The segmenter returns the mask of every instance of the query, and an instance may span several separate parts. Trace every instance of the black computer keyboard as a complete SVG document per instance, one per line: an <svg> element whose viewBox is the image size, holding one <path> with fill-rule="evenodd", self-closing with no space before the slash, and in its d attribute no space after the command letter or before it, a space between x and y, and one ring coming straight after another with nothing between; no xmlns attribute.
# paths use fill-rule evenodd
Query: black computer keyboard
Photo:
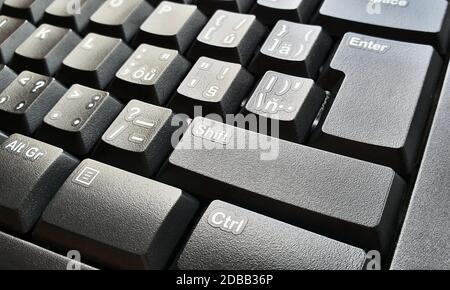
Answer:
<svg viewBox="0 0 450 290"><path fill-rule="evenodd" d="M0 269L167 269L190 270L411 269L450 269L450 71L446 74L449 54L450 24L448 1L442 0L161 0L0 0Z"/></svg>

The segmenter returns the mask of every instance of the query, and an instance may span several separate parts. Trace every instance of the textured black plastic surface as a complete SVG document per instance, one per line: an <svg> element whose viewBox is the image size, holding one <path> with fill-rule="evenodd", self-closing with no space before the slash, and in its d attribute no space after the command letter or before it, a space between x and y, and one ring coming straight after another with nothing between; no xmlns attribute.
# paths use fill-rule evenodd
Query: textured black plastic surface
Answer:
<svg viewBox="0 0 450 290"><path fill-rule="evenodd" d="M312 144L331 151L391 167L400 173L410 173L416 164L418 148L424 132L432 98L441 70L441 59L431 46L395 41L360 34L346 33L331 61L329 75L340 75L342 82L320 129L320 136ZM330 86L335 89L335 83Z"/></svg>
<svg viewBox="0 0 450 290"><path fill-rule="evenodd" d="M393 269L429 269L450 270L450 113L450 70L448 70L437 110L420 169L401 234L391 267Z"/></svg>
<svg viewBox="0 0 450 290"><path fill-rule="evenodd" d="M108 267L124 269L160 269L166 266L170 257L174 254L173 250L186 230L198 206L198 202L188 195L176 188L114 168L110 166L88 159L82 162L60 189L43 214L34 232L36 238L66 251L71 250L78 250L82 257Z"/></svg>
<svg viewBox="0 0 450 290"><path fill-rule="evenodd" d="M0 166L2 174L0 176L1 193L0 196L0 224L6 228L12 231L23 234L30 231L59 187L76 166L78 162L76 159L68 155L61 149L19 134L13 134L0 146Z"/></svg>
<svg viewBox="0 0 450 290"><path fill-rule="evenodd" d="M182 270L320 270L355 270L362 269L366 256L363 250L342 243L244 209L219 201L213 201L199 222L177 262L177 267Z"/></svg>
<svg viewBox="0 0 450 290"><path fill-rule="evenodd" d="M171 156L160 178L166 182L209 200L219 199L236 204L297 225L336 237L342 240L371 249L387 247L399 202L403 191L404 182L392 169L385 167L341 156L244 130L203 118L196 118L187 131Z"/></svg>

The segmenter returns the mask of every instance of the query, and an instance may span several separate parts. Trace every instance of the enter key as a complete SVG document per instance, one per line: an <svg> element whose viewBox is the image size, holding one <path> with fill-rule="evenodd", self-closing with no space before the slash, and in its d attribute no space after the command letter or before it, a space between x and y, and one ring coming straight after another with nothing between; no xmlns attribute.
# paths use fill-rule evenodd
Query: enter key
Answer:
<svg viewBox="0 0 450 290"><path fill-rule="evenodd" d="M442 62L439 56L431 46L401 42L351 33L347 33L342 40L322 81L322 85L333 91L334 99L327 116L323 118L316 135L311 141L317 147L356 158L388 166L403 174L411 171L415 167L418 148L422 139L433 95L440 71Z"/></svg>

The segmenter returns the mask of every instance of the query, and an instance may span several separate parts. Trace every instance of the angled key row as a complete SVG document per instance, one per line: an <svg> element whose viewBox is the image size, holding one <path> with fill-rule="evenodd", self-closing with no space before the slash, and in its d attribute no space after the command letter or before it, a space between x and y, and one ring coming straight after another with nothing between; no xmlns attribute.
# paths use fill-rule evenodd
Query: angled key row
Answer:
<svg viewBox="0 0 450 290"><path fill-rule="evenodd" d="M79 164L75 158L58 148L15 133L3 142L0 152L0 160L14 169L1 176L4 189L0 195L0 224L9 231L20 234L32 232L32 241L63 254L76 250L85 263L107 268L124 269L160 269L170 267L175 250L181 246L181 252L174 265L178 269L236 269L236 263L242 259L241 269L279 269L284 265L291 269L363 269L366 256L363 250L221 201L212 201L200 222L191 224L200 204L193 197L176 188L127 172L93 160L85 160ZM46 259L39 263L24 262L15 266L21 268L60 268L67 259L49 251L0 233L4 242L0 248L0 253L6 247L19 247L33 254L39 253ZM246 252L239 253L234 245L241 244L242 239L246 240ZM17 187L12 181L20 173L23 186ZM10 259L1 259L0 268L12 264ZM265 257L261 260L245 259L246 255ZM217 253L227 253L226 259L217 260ZM185 234L190 237L185 245L179 245ZM383 231L390 227L382 217ZM17 256L17 251L10 252L8 257ZM290 247L289 254L279 248ZM81 263L80 267L86 269L91 268ZM51 178L53 187L46 185ZM369 165L361 163L360 170ZM190 235L189 227L196 227ZM215 239L204 239L205 235ZM390 203L385 206L394 206Z"/></svg>
<svg viewBox="0 0 450 290"><path fill-rule="evenodd" d="M140 29L146 35L149 27L145 25L139 28L150 14L156 14L151 18L162 19L156 15L162 16L177 15L160 30L156 29L159 34L156 39L164 38L164 32L175 31L178 24L179 37L189 31L187 38L192 31L199 29L198 24L204 24L205 18L198 15L213 17L219 10L228 13L251 14L256 16L257 21L271 29L280 19L297 23L315 23L325 28L328 33L337 38L350 31L399 40L433 45L442 55L448 52L450 24L448 1L444 0L418 1L390 1L328 0L324 1L314 0L181 0L174 1L147 0L106 0L78 1L62 0L58 1L48 0L5 0L1 7L2 14L12 17L25 19L36 25L42 22L73 29L77 32L83 34L87 31L104 33L110 36L120 37L127 41L131 40ZM191 8L198 12L190 20L182 34L180 23L185 22ZM151 39L154 31L150 28ZM154 19L148 23L157 23ZM419 12L422 17L416 17Z"/></svg>
<svg viewBox="0 0 450 290"><path fill-rule="evenodd" d="M58 148L25 136L14 134L0 145L0 164L8 168L0 178L2 189L0 196L0 225L12 233L19 234L32 233L32 239L65 253L76 250L82 258L108 268L145 269L159 269L167 267L168 263L197 210L198 202L187 194L176 188L120 170L92 160L85 160L78 165L78 160ZM41 252L41 259L32 263L14 264L18 267L43 268L57 266L45 263L54 261L60 264L67 259L27 243L19 243L0 232L0 240L5 241L0 246L0 268L14 262L9 259L18 255L17 251L8 248L14 246L29 251L31 255ZM9 254L3 257L5 247ZM16 179L22 182L16 184Z"/></svg>
<svg viewBox="0 0 450 290"><path fill-rule="evenodd" d="M62 95L52 95L54 99L43 106L35 106L40 112L32 113L31 103L39 104L38 90L58 80L67 87L76 83L96 89L107 90L125 103L133 99L170 107L177 113L184 113L193 118L195 106L202 106L203 114L217 114L222 116L242 112L246 115L253 113L270 120L291 121L290 125L283 125L279 136L284 139L302 143L307 141L310 145L330 151L389 166L402 174L410 174L416 165L418 147L428 118L432 95L436 87L442 61L438 54L429 46L396 41L351 33L345 35L321 76L319 86L331 90L333 96L317 127L309 138L311 126L321 107L323 96L317 89L310 93L320 96L314 99L309 94L310 90L299 90L302 83L289 76L305 76L312 79L317 74L320 64L325 61L327 37L318 27L280 21L274 29L275 36L292 31L300 32L309 43L299 43L294 47L279 39L269 39L251 63L250 69L265 77L271 66L275 67L274 71L285 73L274 77L262 78L257 85L253 76L239 64L243 60L225 61L202 56L193 66L176 50L169 49L143 44L133 53L132 49L120 39L93 33L81 40L69 30L44 24L34 31L29 38L16 49L11 64L13 68L31 67L46 75L51 75L60 67L56 74L56 80L37 80L34 84L37 88L23 94L19 91L29 89L11 86L3 93L0 105L6 109L0 117L5 121L17 120L14 124L4 123L6 131L33 134L40 125L41 119ZM304 103L288 104L295 98L288 93L297 95L296 91L301 92L307 109L299 110ZM219 10L215 15L220 23L234 16ZM32 49L48 37L50 41L39 50ZM22 77L18 84L27 85L27 77ZM314 49L316 45L322 47L322 56ZM291 116L275 116L280 112L291 113ZM249 93L253 87L259 90L256 95ZM242 17L243 25L250 19ZM397 62L398 66L391 66L391 62ZM257 106L249 109L252 104ZM68 52L76 44L75 48Z"/></svg>

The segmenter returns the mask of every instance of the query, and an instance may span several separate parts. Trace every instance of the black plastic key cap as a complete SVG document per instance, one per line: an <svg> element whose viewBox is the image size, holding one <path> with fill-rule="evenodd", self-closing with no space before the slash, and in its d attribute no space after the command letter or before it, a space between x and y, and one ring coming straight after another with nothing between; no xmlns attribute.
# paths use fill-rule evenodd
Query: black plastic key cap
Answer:
<svg viewBox="0 0 450 290"><path fill-rule="evenodd" d="M34 25L25 20L14 18L8 16L0 15L0 61L3 65L9 63L12 58L17 47L31 35L35 29Z"/></svg>
<svg viewBox="0 0 450 290"><path fill-rule="evenodd" d="M2 9L2 13L10 16L19 18L26 19L35 24L37 24L41 19L43 15L45 10L54 0L5 0Z"/></svg>
<svg viewBox="0 0 450 290"><path fill-rule="evenodd" d="M137 31L138 31L139 27L153 10L152 6L145 1L147 0L107 0L90 18L90 22L88 28L89 32L95 32L100 34L107 35L114 37L121 38L126 41L130 41Z"/></svg>
<svg viewBox="0 0 450 290"><path fill-rule="evenodd" d="M31 243L9 235L5 233L0 232L0 270L94 270L96 269L83 263L73 260L66 256L63 256Z"/></svg>
<svg viewBox="0 0 450 290"><path fill-rule="evenodd" d="M366 256L363 250L296 227L242 208L220 201L214 201L210 205L196 226L176 263L176 267L181 270L323 270L327 269L334 270L362 270Z"/></svg>
<svg viewBox="0 0 450 290"><path fill-rule="evenodd" d="M191 65L178 51L145 44L141 44L136 50L119 70L116 75L109 89L112 94L123 101L127 102L133 99L137 99L158 105L162 105L166 104L176 87L187 73Z"/></svg>
<svg viewBox="0 0 450 290"><path fill-rule="evenodd" d="M54 75L60 68L64 59L81 40L79 36L75 34L72 30L51 25L43 24L35 30L33 34L28 37L15 51L15 53L10 66L18 71L29 70L37 73L41 73L50 76Z"/></svg>
<svg viewBox="0 0 450 290"><path fill-rule="evenodd" d="M293 143L266 136L203 118L196 118L186 132L169 159L159 178L163 182L174 185L208 200L220 199L314 231L367 249L387 249L396 223L396 215L404 187L404 182L392 169L378 165L341 156Z"/></svg>
<svg viewBox="0 0 450 290"><path fill-rule="evenodd" d="M95 159L137 174L148 177L156 174L159 170L163 162L172 149L171 141L173 132L179 127L172 125L172 111L169 109L149 104L135 100L131 100L108 129L103 135L94 155Z"/></svg>
<svg viewBox="0 0 450 290"><path fill-rule="evenodd" d="M56 0L51 4L49 5L45 11L42 22L52 24L57 26L69 28L79 33L83 32L89 21L90 16L103 4L104 0L79 0L75 1L71 0Z"/></svg>
<svg viewBox="0 0 450 290"><path fill-rule="evenodd" d="M90 152L93 147L120 112L123 106L106 92L101 91L78 85L73 85L54 107L51 110L44 119L44 123L37 133L36 137L44 141L59 147L71 153L79 156L83 156Z"/></svg>
<svg viewBox="0 0 450 290"><path fill-rule="evenodd" d="M307 23L312 15L316 7L320 1L316 0L257 0L252 13L255 14L258 20L265 25L272 27L279 20L285 20L294 22Z"/></svg>
<svg viewBox="0 0 450 290"><path fill-rule="evenodd" d="M196 4L200 8L202 12L209 16L214 15L215 11L220 9L223 10L231 11L235 12L244 13L248 12L249 10L255 2L255 0L196 0Z"/></svg>
<svg viewBox="0 0 450 290"><path fill-rule="evenodd" d="M178 189L149 179L138 176L92 160L84 160L62 186L44 213L34 232L34 236L43 241L64 250L78 250L83 257L110 268L131 269L161 269L166 267L178 243L187 229L198 207L198 202L190 196Z"/></svg>
<svg viewBox="0 0 450 290"><path fill-rule="evenodd" d="M131 54L132 50L120 39L114 38L93 33L89 33L83 40L64 60L60 71L57 76L58 79L67 84L73 84L77 83L99 89L103 89L107 86L121 66Z"/></svg>
<svg viewBox="0 0 450 290"><path fill-rule="evenodd" d="M411 199L406 217L391 266L395 270L423 270L427 269L450 270L450 230L450 197L449 193L450 183L450 156L449 152L450 144L450 117L449 113L450 103L450 68L447 73L429 137Z"/></svg>
<svg viewBox="0 0 450 290"><path fill-rule="evenodd" d="M13 70L11 70L8 66L1 64L0 65L0 94L14 81L17 76Z"/></svg>
<svg viewBox="0 0 450 290"><path fill-rule="evenodd" d="M222 10L218 10L212 17L197 38L189 52L189 57L193 60L197 60L200 56L205 56L226 61L240 63L245 66L251 58L255 49L264 36L266 30L262 24L257 21L254 15L240 14Z"/></svg>
<svg viewBox="0 0 450 290"><path fill-rule="evenodd" d="M298 76L302 76L312 78L316 76L321 65L328 55L328 52L332 44L331 40L321 27L303 24L299 24L281 20L276 25L252 61L249 67L250 71L256 74L263 75L267 70L272 70Z"/></svg>
<svg viewBox="0 0 450 290"><path fill-rule="evenodd" d="M6 131L28 135L32 135L41 124L44 117L54 105L65 93L66 89L53 78L26 71L23 71L0 95L0 128Z"/></svg>
<svg viewBox="0 0 450 290"><path fill-rule="evenodd" d="M189 48L195 38L200 32L208 19L199 11L195 5L178 4L168 1L163 1L147 19L141 26L135 40L135 44L147 43L158 46L172 49L176 49L183 53Z"/></svg>
<svg viewBox="0 0 450 290"><path fill-rule="evenodd" d="M430 105L440 71L442 61L431 46L394 41L357 34L349 33L344 36L331 62L325 83L329 82L332 88L337 80L340 85L330 109L318 131L318 135L311 143L321 148L362 159L386 165L402 173L408 173L415 166L417 152L426 122Z"/></svg>
<svg viewBox="0 0 450 290"><path fill-rule="evenodd" d="M348 31L410 42L430 44L442 53L447 53L450 37L450 20L448 6L448 1L444 0L412 1L383 1L337 0L325 0L322 5L319 11L315 22L326 29L329 33L335 36L341 36Z"/></svg>
<svg viewBox="0 0 450 290"><path fill-rule="evenodd" d="M183 81L178 88L173 99L170 101L170 107L177 113L184 113L191 117L207 114L218 114L221 116L237 113L243 99L250 90L253 83L253 76L246 71L240 64L225 62L205 57L201 57L197 62ZM197 115L195 106L202 111Z"/></svg>
<svg viewBox="0 0 450 290"><path fill-rule="evenodd" d="M301 78L272 71L268 71L263 77L259 84L246 104L244 111L245 115L254 114L256 122L254 124L255 128L249 129L257 130L261 133L268 134L282 139L301 143L305 141L325 98L325 92L314 84L314 80ZM274 121L280 125L272 133L270 124Z"/></svg>
<svg viewBox="0 0 450 290"><path fill-rule="evenodd" d="M14 134L7 139L0 147L0 163L3 169L0 178L0 183L2 187L0 194L0 224L9 229L15 232L23 234L29 232L42 213L50 200L67 177L77 165L78 161L58 148L44 143L18 134Z"/></svg>

